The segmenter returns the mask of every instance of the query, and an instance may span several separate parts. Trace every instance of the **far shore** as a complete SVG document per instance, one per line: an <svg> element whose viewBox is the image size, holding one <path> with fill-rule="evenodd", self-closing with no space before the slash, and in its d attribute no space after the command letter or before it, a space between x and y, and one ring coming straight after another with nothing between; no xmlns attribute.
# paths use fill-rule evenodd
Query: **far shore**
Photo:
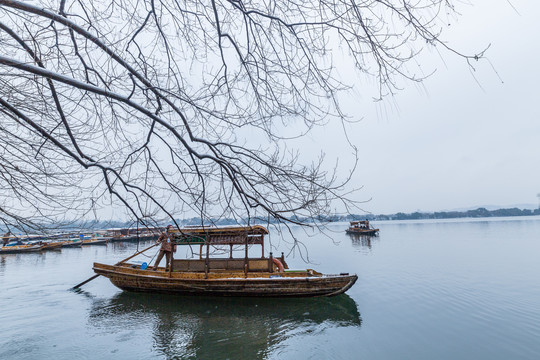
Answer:
<svg viewBox="0 0 540 360"><path fill-rule="evenodd" d="M337 215L322 216L317 219L320 223L346 222L359 220L380 221L390 221L394 220L403 221L411 220L450 219L470 218L473 219L528 216L540 215L540 208L534 209L535 210L515 208L504 208L493 210L488 210L485 208L478 208L474 210L458 211L420 212L407 213L399 212L395 214L361 214ZM99 230L103 231L125 229L132 230L138 228L133 225L133 221L75 221L66 226L56 225L56 232L68 232L91 233ZM176 224L181 227L188 226L201 226L201 218L194 217L186 219L177 219ZM213 226L232 226L241 224L243 222L233 219L222 219L210 221ZM249 223L267 225L269 219L264 219L252 218ZM291 221L298 223L298 222L311 223L310 219L291 218ZM139 224L140 231L147 229ZM0 228L0 231L8 231ZM249 222L245 219L244 224Z"/></svg>

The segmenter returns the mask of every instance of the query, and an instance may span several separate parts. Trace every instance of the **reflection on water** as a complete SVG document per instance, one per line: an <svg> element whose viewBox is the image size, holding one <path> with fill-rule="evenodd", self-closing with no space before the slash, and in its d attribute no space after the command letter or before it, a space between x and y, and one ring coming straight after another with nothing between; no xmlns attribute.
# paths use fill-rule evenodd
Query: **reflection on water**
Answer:
<svg viewBox="0 0 540 360"><path fill-rule="evenodd" d="M55 254L52 254L48 252L33 252L31 253L26 253L0 254L0 271L2 271L6 265L6 261L8 261L12 264L30 264L34 265L43 264L46 260L48 255L53 258Z"/></svg>
<svg viewBox="0 0 540 360"><path fill-rule="evenodd" d="M355 301L346 294L330 298L286 299L200 297L195 301L193 297L167 296L123 292L106 301L95 299L90 312L89 323L98 329L113 332L128 328L150 327L154 342L154 350L168 358L196 358L203 359L227 357L232 359L237 358L264 359L279 347L281 342L294 336L321 332L329 328L352 327L360 327L362 320Z"/></svg>
<svg viewBox="0 0 540 360"><path fill-rule="evenodd" d="M353 246L356 247L368 248L370 251L372 247L372 243L378 240L378 236L370 236L366 235L354 234L348 233L350 234L346 234L351 238Z"/></svg>

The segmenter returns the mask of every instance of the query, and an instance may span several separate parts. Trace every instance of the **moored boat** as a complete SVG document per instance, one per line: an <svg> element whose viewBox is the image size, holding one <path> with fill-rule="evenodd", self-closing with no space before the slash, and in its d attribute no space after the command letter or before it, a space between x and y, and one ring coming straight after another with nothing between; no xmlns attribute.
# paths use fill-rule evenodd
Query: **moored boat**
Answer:
<svg viewBox="0 0 540 360"><path fill-rule="evenodd" d="M13 245L9 246L5 246L0 248L0 254L8 254L21 253L38 252L42 250L43 246L44 245Z"/></svg>
<svg viewBox="0 0 540 360"><path fill-rule="evenodd" d="M346 231L347 234L354 234L370 236L374 236L378 234L379 230L380 229L373 228L370 224L368 220L364 220L366 221L351 221L349 227Z"/></svg>
<svg viewBox="0 0 540 360"><path fill-rule="evenodd" d="M90 245L105 245L108 243L108 239L105 239L94 238L90 239L84 240L81 241L81 245L85 246Z"/></svg>
<svg viewBox="0 0 540 360"><path fill-rule="evenodd" d="M269 257L264 257L264 235L268 234L268 230L260 225L250 227L202 228L189 228L174 231L172 238L177 245L200 245L201 252L199 259L172 259L171 263L154 271L148 267L135 264L123 263L112 265L94 263L93 269L99 275L107 277L116 286L123 290L148 292L171 293L187 295L248 296L277 297L331 296L344 293L357 281L357 275L345 273L334 275L325 275L311 269L303 270L290 270L283 256L275 258L270 252ZM210 247L230 246L230 256L226 258L209 258ZM248 245L261 244L263 251L261 258L248 258ZM241 258L233 258L232 245L245 245L245 256ZM202 256L203 247L206 247L206 257Z"/></svg>
<svg viewBox="0 0 540 360"><path fill-rule="evenodd" d="M43 245L41 249L42 250L61 250L62 246L62 243L60 242L45 242L41 244Z"/></svg>
<svg viewBox="0 0 540 360"><path fill-rule="evenodd" d="M82 240L76 239L74 240L70 240L62 241L61 244L62 247L81 247L82 243L83 243Z"/></svg>

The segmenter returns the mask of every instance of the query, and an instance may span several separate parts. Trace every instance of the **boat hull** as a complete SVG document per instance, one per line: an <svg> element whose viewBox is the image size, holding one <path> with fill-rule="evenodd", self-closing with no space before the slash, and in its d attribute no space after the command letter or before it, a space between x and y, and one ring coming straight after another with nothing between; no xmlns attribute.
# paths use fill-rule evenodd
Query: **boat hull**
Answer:
<svg viewBox="0 0 540 360"><path fill-rule="evenodd" d="M101 245L107 245L108 241L108 239L101 239L95 240L97 239L93 239L91 240L82 240L81 244L82 246Z"/></svg>
<svg viewBox="0 0 540 360"><path fill-rule="evenodd" d="M8 246L0 248L0 254L8 254L25 253L38 252L42 250L43 246L41 245L34 245L30 246L26 245L16 245L14 246Z"/></svg>
<svg viewBox="0 0 540 360"><path fill-rule="evenodd" d="M66 247L81 247L82 245L82 241L78 240L80 241L68 241L62 242L62 244L61 246L65 248Z"/></svg>
<svg viewBox="0 0 540 360"><path fill-rule="evenodd" d="M243 273L235 272L209 274L208 278L204 279L204 273L173 272L169 274L161 269L157 271L147 270L142 270L124 265L118 266L95 263L93 269L97 274L107 277L114 285L123 290L129 291L167 293L186 295L237 296L270 297L300 297L331 296L343 293L349 289L357 280L357 275L296 276L284 273L281 277L274 273L249 273L247 279Z"/></svg>
<svg viewBox="0 0 540 360"><path fill-rule="evenodd" d="M47 243L43 245L42 250L55 250L60 251L62 247L62 243L58 242L54 243Z"/></svg>
<svg viewBox="0 0 540 360"><path fill-rule="evenodd" d="M346 232L348 234L352 234L370 236L376 236L379 230L377 229L373 229L365 230L361 229L359 230L355 230L347 229Z"/></svg>

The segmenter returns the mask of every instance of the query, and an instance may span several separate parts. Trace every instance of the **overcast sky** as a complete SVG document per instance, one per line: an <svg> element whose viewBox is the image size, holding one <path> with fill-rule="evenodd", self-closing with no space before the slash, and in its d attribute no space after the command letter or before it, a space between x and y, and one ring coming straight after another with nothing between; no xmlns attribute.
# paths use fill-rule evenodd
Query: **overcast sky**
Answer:
<svg viewBox="0 0 540 360"><path fill-rule="evenodd" d="M355 98L346 105L361 122L349 127L349 132L360 153L360 166L354 177L354 184L365 188L354 197L358 200L373 199L362 207L369 212L378 213L449 210L485 205L506 206L518 204L538 204L537 195L540 191L540 72L538 65L540 54L540 1L511 0L516 12L506 0L472 0L473 5L460 4L458 9L462 16L448 30L444 36L454 47L468 54L475 53L492 44L486 55L494 68L486 61L477 62L474 76L462 60L446 54L443 61L436 52L425 52L420 59L438 70L420 87L410 84L396 96L378 105L362 93L362 84L356 84ZM340 143L340 135L331 134L325 128L325 135L330 143Z"/></svg>

